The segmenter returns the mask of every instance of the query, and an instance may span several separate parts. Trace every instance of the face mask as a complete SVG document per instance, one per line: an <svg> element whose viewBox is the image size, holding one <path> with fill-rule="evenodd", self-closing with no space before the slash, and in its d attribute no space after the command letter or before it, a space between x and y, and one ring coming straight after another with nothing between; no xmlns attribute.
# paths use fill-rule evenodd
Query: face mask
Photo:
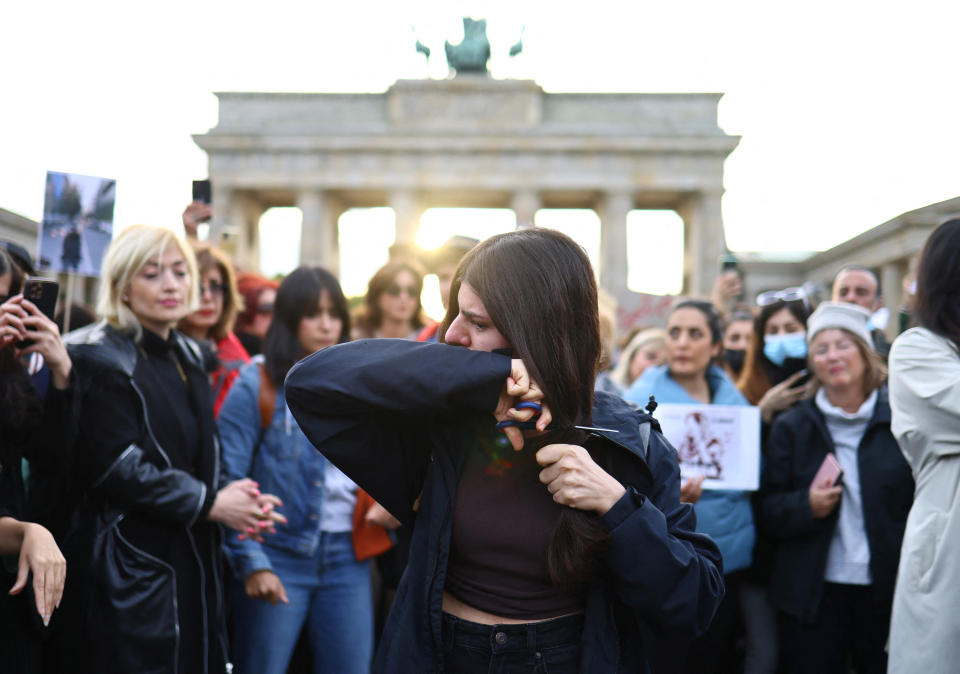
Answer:
<svg viewBox="0 0 960 674"><path fill-rule="evenodd" d="M727 364L728 364L735 374L739 375L743 368L745 359L745 350L740 350L728 349L724 351L724 358Z"/></svg>
<svg viewBox="0 0 960 674"><path fill-rule="evenodd" d="M801 332L782 335L769 335L764 338L764 354L774 365L781 366L787 358L803 359L807 356L807 348L805 334Z"/></svg>

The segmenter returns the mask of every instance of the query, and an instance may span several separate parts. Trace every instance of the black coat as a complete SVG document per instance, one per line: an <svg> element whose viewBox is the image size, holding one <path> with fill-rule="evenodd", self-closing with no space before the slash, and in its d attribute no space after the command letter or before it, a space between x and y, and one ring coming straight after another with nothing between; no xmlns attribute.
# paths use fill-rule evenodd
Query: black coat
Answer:
<svg viewBox="0 0 960 674"><path fill-rule="evenodd" d="M451 539L453 507L473 424L495 424L491 415L510 369L509 357L444 345L382 339L353 342L324 349L303 360L290 371L286 381L286 401L303 431L322 453L403 522L414 522L409 562L402 579L377 654L374 672L442 672L441 603ZM667 642L688 640L706 630L724 593L719 550L708 536L696 533L692 506L679 503L679 468L676 453L655 429L645 443L642 437L650 418L613 395L597 393L592 424L620 432L593 436L606 460L600 465L627 487L627 494L598 522L610 532L602 577L587 585L581 661L583 673L646 672L655 655L677 664L678 653L653 652ZM422 491L418 513L411 508Z"/></svg>
<svg viewBox="0 0 960 674"><path fill-rule="evenodd" d="M76 508L62 547L68 562L67 586L56 632L70 662L70 671L111 672L148 671L152 672L223 671L228 660L223 602L221 536L220 527L206 520L220 482L219 456L208 380L201 366L197 345L175 332L167 343L154 335L146 335L141 343L101 323L69 335L67 341L81 393L81 417L72 475Z"/></svg>
<svg viewBox="0 0 960 674"><path fill-rule="evenodd" d="M778 609L807 622L815 618L822 596L829 547L838 521L839 507L826 518L814 518L809 504L809 487L828 452L836 452L825 420L814 399L807 399L780 415L773 426L762 480L760 502L760 524L766 534L777 540L770 589L771 600ZM873 595L878 610L889 615L905 524L913 499L914 485L911 472L890 430L890 409L886 387L879 389L876 406L858 449L857 458L867 540L869 545Z"/></svg>

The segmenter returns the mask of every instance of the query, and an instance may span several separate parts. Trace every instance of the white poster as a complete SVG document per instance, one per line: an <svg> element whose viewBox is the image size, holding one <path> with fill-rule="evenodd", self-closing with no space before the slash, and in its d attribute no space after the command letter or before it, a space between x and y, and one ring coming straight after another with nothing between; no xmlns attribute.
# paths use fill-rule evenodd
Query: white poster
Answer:
<svg viewBox="0 0 960 674"><path fill-rule="evenodd" d="M760 464L760 408L748 406L669 404L659 404L655 412L665 436L678 451L682 480L705 475L702 487L706 489L756 491L759 486Z"/></svg>

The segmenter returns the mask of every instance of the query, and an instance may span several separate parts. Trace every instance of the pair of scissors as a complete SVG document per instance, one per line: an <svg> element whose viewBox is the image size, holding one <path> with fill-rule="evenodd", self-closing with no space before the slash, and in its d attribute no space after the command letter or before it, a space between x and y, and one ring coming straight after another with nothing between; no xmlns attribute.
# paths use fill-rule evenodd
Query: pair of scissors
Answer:
<svg viewBox="0 0 960 674"><path fill-rule="evenodd" d="M529 401L521 401L515 407L518 411L525 409L533 410L535 415L528 421L507 420L501 421L496 424L496 430L501 431L508 427L515 427L521 430L531 430L536 428L536 421L540 416L542 412L542 407L540 403Z"/></svg>
<svg viewBox="0 0 960 674"><path fill-rule="evenodd" d="M541 416L542 410L541 404L537 402L526 401L522 401L516 405L516 410L528 409L532 410L536 413L530 420L526 421L507 420L501 421L496 424L496 428L499 432L508 427L515 427L521 430L531 430L536 429L536 420ZM586 431L598 431L612 433L618 433L618 430L574 425L573 428Z"/></svg>

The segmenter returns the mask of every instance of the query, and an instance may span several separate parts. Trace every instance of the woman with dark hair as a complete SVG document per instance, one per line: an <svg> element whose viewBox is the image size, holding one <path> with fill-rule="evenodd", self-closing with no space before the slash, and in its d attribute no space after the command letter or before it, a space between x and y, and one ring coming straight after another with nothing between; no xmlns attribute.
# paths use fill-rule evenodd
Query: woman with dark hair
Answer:
<svg viewBox="0 0 960 674"><path fill-rule="evenodd" d="M955 498L960 478L960 218L942 223L929 237L923 250L918 271L914 316L917 325L896 338L890 353L890 400L893 413L892 430L912 470L916 486L915 499L907 520L893 605L889 647L890 673L951 671L960 660L960 620L956 608L960 601L960 564L956 563L960 537L960 499Z"/></svg>
<svg viewBox="0 0 960 674"><path fill-rule="evenodd" d="M37 523L27 506L21 463L25 455L33 466L56 465L67 446L73 384L72 365L55 324L13 288L16 266L0 247L0 555L9 556L17 563L12 567L0 565L0 669L13 674L41 672L42 634L60 603L65 580L66 566L64 558L49 530ZM45 397L37 391L20 358L31 353L42 354L52 375ZM32 340L30 345L22 344L25 339Z"/></svg>
<svg viewBox="0 0 960 674"><path fill-rule="evenodd" d="M807 351L805 337L805 327L810 311L801 287L780 291L763 293L756 298L760 310L754 322L753 333L746 352L745 361L737 385L750 404L760 407L762 420L766 424L770 424L776 415L794 404L806 394L806 388L797 384L805 375Z"/></svg>
<svg viewBox="0 0 960 674"><path fill-rule="evenodd" d="M685 300L676 304L668 315L666 325L666 364L649 368L626 392L625 399L638 404L645 404L652 394L659 403L745 405L746 401L715 361L722 352L723 322L713 303L699 300ZM696 504L697 530L711 536L716 542L722 554L727 593L709 630L689 651L684 671L699 674L716 671L729 664L734 644L743 573L751 565L755 531L749 492L702 490L702 477L688 479L681 488L681 500ZM748 631L748 649L752 634Z"/></svg>
<svg viewBox="0 0 960 674"><path fill-rule="evenodd" d="M913 479L891 431L883 364L872 346L868 311L854 304L823 302L809 318L807 326L814 397L803 400L777 418L769 440L760 496L760 522L775 544L769 596L779 613L781 670L788 673L848 674L851 662L857 674L886 673L886 645L894 583L904 526L913 495ZM910 671L944 671L942 662L928 670L911 665ZM823 466L833 467L831 473L821 472Z"/></svg>
<svg viewBox="0 0 960 674"><path fill-rule="evenodd" d="M378 270L370 280L362 311L357 316L353 338L364 338L381 337L415 339L426 322L420 299L423 286L423 271L417 264L406 260L392 260Z"/></svg>
<svg viewBox="0 0 960 674"><path fill-rule="evenodd" d="M277 533L262 543L244 537L228 539L226 548L238 581L234 611L235 657L239 672L286 673L300 631L306 624L314 661L313 672L343 674L368 672L372 651L372 605L369 561L357 561L351 536L358 487L311 447L286 407L283 381L294 363L311 353L348 340L350 325L347 302L336 279L325 269L301 267L287 276L277 291L273 319L264 343L264 363L245 366L227 398L219 419L226 475L235 479L248 477L282 499L287 519L277 525Z"/></svg>
<svg viewBox="0 0 960 674"><path fill-rule="evenodd" d="M208 244L193 242L192 247L196 256L199 276L199 308L188 314L179 322L178 327L183 333L198 341L205 353L209 350L212 363L211 383L214 396L214 414L217 416L229 390L239 373L240 368L250 361L250 357L238 338L233 332L233 326L243 301L238 290L231 260L221 250Z"/></svg>
<svg viewBox="0 0 960 674"><path fill-rule="evenodd" d="M645 672L650 662L670 663L676 655L664 645L693 638L707 627L723 591L716 548L707 537L694 533L690 507L680 503L676 455L645 415L610 394L592 391L600 352L596 283L587 256L572 240L556 231L534 228L493 236L464 256L454 278L440 344L365 339L321 351L295 366L287 377L288 403L312 443L403 522L416 521L409 560L373 666L376 672L532 672Z"/></svg>

